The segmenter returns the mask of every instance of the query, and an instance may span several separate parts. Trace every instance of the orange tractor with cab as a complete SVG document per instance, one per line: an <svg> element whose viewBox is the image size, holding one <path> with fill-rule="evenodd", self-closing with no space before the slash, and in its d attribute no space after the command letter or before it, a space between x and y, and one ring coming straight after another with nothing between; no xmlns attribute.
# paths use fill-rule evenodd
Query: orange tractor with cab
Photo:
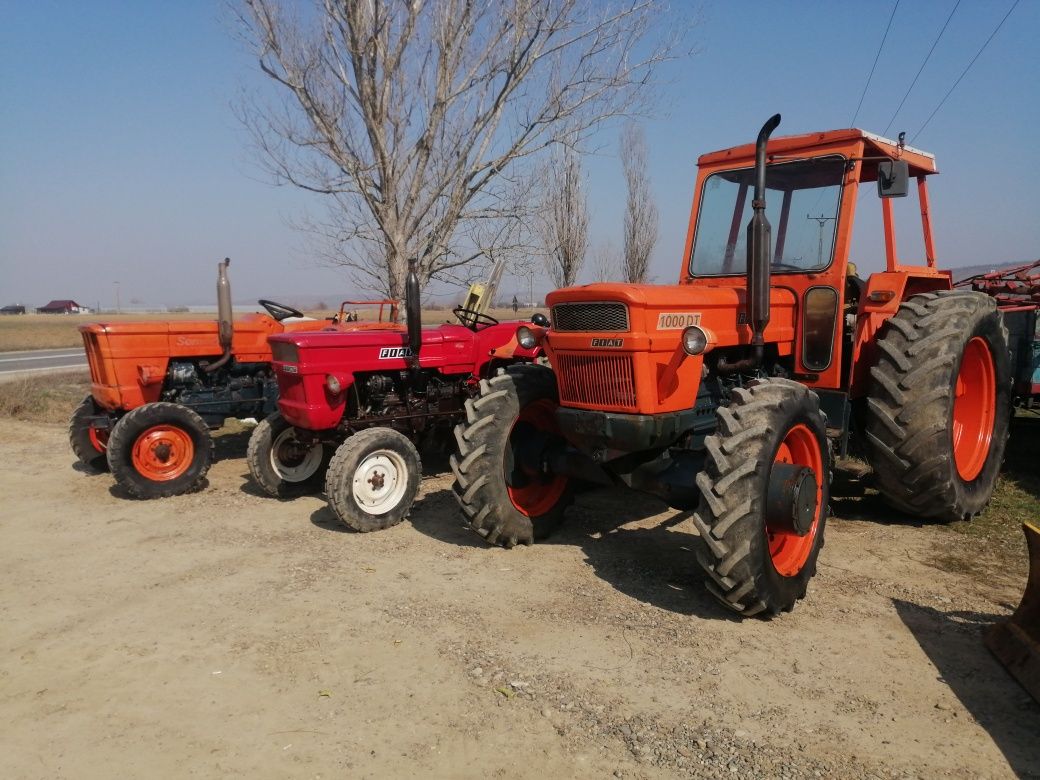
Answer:
<svg viewBox="0 0 1040 780"><path fill-rule="evenodd" d="M552 367L518 366L482 383L480 396L466 403L466 420L456 428L455 492L470 525L488 541L509 547L545 536L558 524L576 488L598 483L623 485L661 497L673 507L688 511L700 538L696 556L712 595L741 615L771 615L791 609L805 594L824 540L833 458L855 443L875 470L877 489L900 514L947 521L972 517L987 505L998 477L1008 430L1012 385L1007 331L992 296L952 287L950 273L937 269L926 180L938 170L932 155L854 128L769 139L781 119L777 114L763 125L756 142L702 155L678 285L592 284L550 293L551 327L519 329L519 343L543 346ZM851 236L864 185L876 185L883 218L887 267L861 280L849 260ZM925 256L920 264L907 264L897 253L893 199L905 195L915 180Z"/></svg>
<svg viewBox="0 0 1040 780"><path fill-rule="evenodd" d="M93 469L110 468L118 483L136 498L154 498L175 495L199 488L214 458L214 444L210 431L221 426L227 418L263 418L276 408L277 389L268 337L277 333L325 329L404 329L397 321L397 304L392 301L346 301L332 321L311 319L292 307L263 299L258 302L267 312L233 318L227 269L228 259L218 265L218 320L187 320L93 323L80 326L91 376L91 392L76 409L70 421L69 435L72 448L81 463ZM361 320L351 305L378 305L376 320Z"/></svg>

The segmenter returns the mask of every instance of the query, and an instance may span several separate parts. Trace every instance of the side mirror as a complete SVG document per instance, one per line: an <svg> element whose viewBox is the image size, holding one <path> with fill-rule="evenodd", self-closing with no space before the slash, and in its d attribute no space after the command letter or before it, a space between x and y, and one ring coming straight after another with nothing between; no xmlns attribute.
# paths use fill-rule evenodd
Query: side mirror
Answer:
<svg viewBox="0 0 1040 780"><path fill-rule="evenodd" d="M879 163L877 181L879 198L907 197L908 192L909 172L908 163L904 160L888 160Z"/></svg>

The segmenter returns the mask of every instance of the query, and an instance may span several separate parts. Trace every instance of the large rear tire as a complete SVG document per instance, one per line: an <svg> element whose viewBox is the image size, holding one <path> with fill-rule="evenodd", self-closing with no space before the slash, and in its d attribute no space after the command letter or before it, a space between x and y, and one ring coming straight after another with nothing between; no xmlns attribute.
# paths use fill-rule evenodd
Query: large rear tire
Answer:
<svg viewBox="0 0 1040 780"><path fill-rule="evenodd" d="M329 462L323 442L302 443L297 439L294 428L277 411L258 423L250 437L247 448L247 464L253 480L271 497L286 498L319 491L323 483Z"/></svg>
<svg viewBox="0 0 1040 780"><path fill-rule="evenodd" d="M364 430L352 435L337 449L330 462L326 476L326 493L329 505L340 521L349 528L361 533L387 529L401 522L407 515L417 495L421 478L421 463L418 451L410 440L398 431L383 426Z"/></svg>
<svg viewBox="0 0 1040 780"><path fill-rule="evenodd" d="M91 470L100 472L108 470L106 455L109 430L98 428L92 424L91 419L107 412L97 404L92 395L87 395L76 408L71 417L69 427L69 438L71 447L79 462Z"/></svg>
<svg viewBox="0 0 1040 780"><path fill-rule="evenodd" d="M480 397L465 401L466 420L454 429L458 450L449 459L456 479L452 489L471 527L489 543L511 548L517 544L531 544L550 535L563 520L565 510L574 497L570 478L545 473L519 457L518 448L523 447L528 460L537 459L537 450L528 445L561 437L554 417L559 398L555 376L550 369L542 366L523 364L510 367L492 379L480 381Z"/></svg>
<svg viewBox="0 0 1040 780"><path fill-rule="evenodd" d="M718 410L718 432L706 438L705 468L696 478L702 496L692 520L701 537L697 559L707 576L706 587L725 606L744 615L769 617L792 609L796 601L804 597L823 543L829 500L830 458L825 419L820 410L818 396L802 384L783 379L758 380L732 392L729 404Z"/></svg>
<svg viewBox="0 0 1040 780"><path fill-rule="evenodd" d="M214 443L206 423L197 413L181 405L167 402L157 402L143 405L127 413L113 428L108 442L107 455L108 464L117 482L136 498L149 499L173 496L197 490L201 487L214 458Z"/></svg>
<svg viewBox="0 0 1040 780"><path fill-rule="evenodd" d="M920 518L948 521L967 519L983 510L991 498L1002 463L1010 420L1012 380L1007 331L993 298L973 291L945 291L914 296L905 301L879 332L877 363L871 370L866 427L867 448L880 493L891 506Z"/></svg>

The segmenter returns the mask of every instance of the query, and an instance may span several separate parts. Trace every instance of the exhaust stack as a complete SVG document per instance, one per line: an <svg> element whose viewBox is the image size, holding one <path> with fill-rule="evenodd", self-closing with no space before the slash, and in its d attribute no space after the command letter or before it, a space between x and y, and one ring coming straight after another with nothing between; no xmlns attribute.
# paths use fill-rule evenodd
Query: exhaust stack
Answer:
<svg viewBox="0 0 1040 780"><path fill-rule="evenodd" d="M747 266L746 270L747 288L747 309L748 323L752 330L752 344L756 360L761 364L764 348L763 332L770 320L770 273L771 227L765 215L766 147L769 136L782 120L780 114L774 114L761 128L756 143L755 180L754 196L752 201L753 215L747 227Z"/></svg>
<svg viewBox="0 0 1040 780"><path fill-rule="evenodd" d="M420 290L415 268L415 260L411 259L409 263L409 268L405 283L405 302L407 326L409 345L413 358L417 365L418 357L421 345L422 334Z"/></svg>
<svg viewBox="0 0 1040 780"><path fill-rule="evenodd" d="M207 373L212 372L226 364L231 358L233 331L233 316L230 287L227 271L230 262L230 258L226 258L218 264L217 298L218 310L218 341L222 351L222 356L202 369Z"/></svg>
<svg viewBox="0 0 1040 780"><path fill-rule="evenodd" d="M722 373L727 374L754 370L762 364L764 357L764 331L770 320L770 275L771 227L765 215L766 147L770 135L781 122L781 114L774 114L762 127L756 140L755 181L752 205L753 215L747 227L746 292L746 304L747 320L752 332L752 357L729 362L723 357L717 362L717 369Z"/></svg>

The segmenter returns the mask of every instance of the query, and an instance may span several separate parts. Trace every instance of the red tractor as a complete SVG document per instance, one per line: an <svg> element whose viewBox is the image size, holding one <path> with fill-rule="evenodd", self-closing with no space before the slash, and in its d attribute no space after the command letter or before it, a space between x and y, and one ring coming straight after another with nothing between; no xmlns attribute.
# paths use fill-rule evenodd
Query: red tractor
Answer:
<svg viewBox="0 0 1040 780"><path fill-rule="evenodd" d="M510 546L544 536L559 522L577 483L619 484L654 494L689 514L700 540L697 556L709 589L724 605L744 615L774 615L804 597L824 540L833 454L845 454L852 440L873 466L878 491L899 514L946 521L970 518L987 506L997 480L1006 443L1012 390L1007 328L992 296L953 289L949 272L937 270L926 179L937 171L933 155L855 128L768 139L781 118L777 114L763 126L756 142L701 156L683 262L676 286L594 284L551 292L551 325L539 340L553 366L510 370L482 385L480 397L466 403L466 419L456 430L455 493L472 527L490 542ZM883 215L887 268L861 280L849 260L853 223L865 183L876 184ZM897 255L893 198L907 195L911 177L916 180L925 255L920 265L907 264Z"/></svg>
<svg viewBox="0 0 1040 780"><path fill-rule="evenodd" d="M80 327L91 374L91 391L71 416L69 432L71 447L81 463L92 469L110 468L118 484L138 499L172 496L199 488L215 456L211 430L220 427L227 418L264 417L274 409L278 386L271 371L268 336L275 333L324 329L377 329L404 330L396 321L396 304L389 301L345 302L334 322L311 319L291 307L268 300L258 301L267 313L233 318L226 260L218 266L218 320L162 320L88 324ZM378 320L361 322L351 305L379 305Z"/></svg>
<svg viewBox="0 0 1040 780"><path fill-rule="evenodd" d="M532 341L525 346L517 342L517 323L501 323L478 309L458 307L453 311L459 322L421 329L418 286L413 273L409 277L407 308L408 332L325 333L284 333L269 338L279 387L278 411L261 422L250 437L247 462L254 481L270 496L285 497L319 489L323 479L330 508L346 526L361 532L383 529L399 523L407 514L415 498L421 474L420 456L415 443L448 443L453 426L463 418L465 401L474 397L498 369L535 360L542 352ZM531 332L541 332L538 324L526 323Z"/></svg>

